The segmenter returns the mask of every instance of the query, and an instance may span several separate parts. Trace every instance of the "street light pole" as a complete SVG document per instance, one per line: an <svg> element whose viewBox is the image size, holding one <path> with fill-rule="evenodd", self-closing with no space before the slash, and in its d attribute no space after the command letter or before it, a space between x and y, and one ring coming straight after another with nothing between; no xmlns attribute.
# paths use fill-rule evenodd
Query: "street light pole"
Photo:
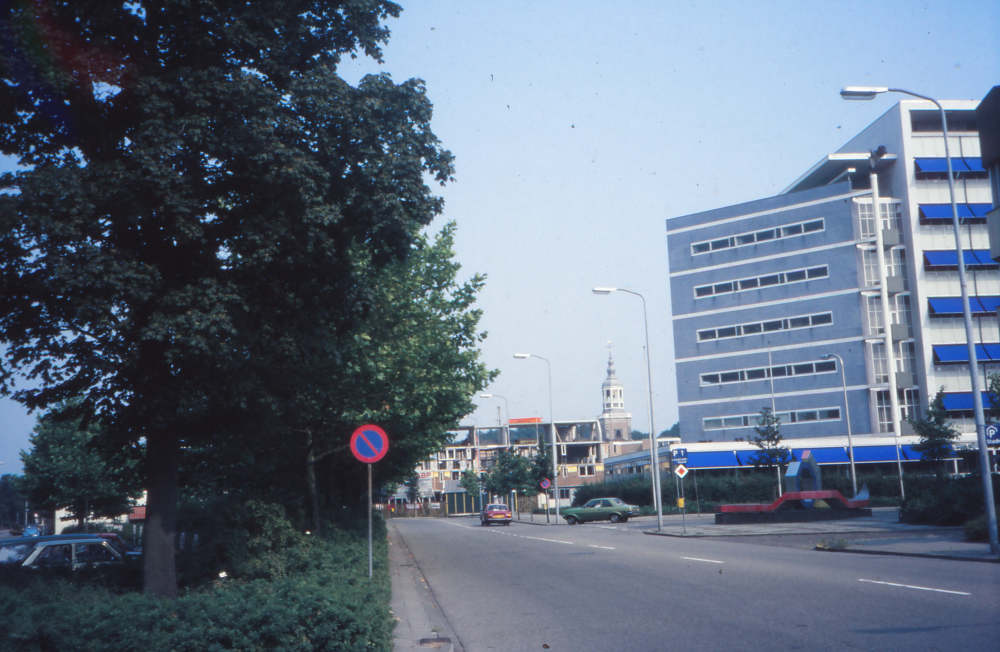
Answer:
<svg viewBox="0 0 1000 652"><path fill-rule="evenodd" d="M854 496L857 496L858 490L856 480L855 465L850 417L846 381L846 370L843 360L839 354L827 354L820 357L823 359L829 359L835 357L838 361L842 375L845 412L845 416L847 423L847 429L850 469Z"/></svg>
<svg viewBox="0 0 1000 652"><path fill-rule="evenodd" d="M941 115L952 213L952 218L963 310L963 315L969 360L973 403L979 452L979 464L984 491L988 535L992 554L1000 554L995 507L989 463L989 456L986 440L984 411L978 377L978 367L966 278L964 254L960 237L960 229L949 145L946 113L941 104L933 98L902 89L883 87L852 87L848 86L841 91L841 98L851 100L872 100L879 94L889 92L901 93L932 102L938 109Z"/></svg>
<svg viewBox="0 0 1000 652"><path fill-rule="evenodd" d="M533 354L521 353L514 353L515 359L525 359L532 357L542 360L546 363L548 372L550 408L550 418L552 442L551 447L552 452L553 476L553 488L555 501L556 517L556 524L560 516L559 490L557 449L556 445L557 435L557 431L554 419L554 414L552 396L551 365L547 359Z"/></svg>
<svg viewBox="0 0 1000 652"><path fill-rule="evenodd" d="M608 295L612 292L623 292L637 296L642 300L644 320L646 349L648 400L648 417L650 433L651 453L651 471L654 503L657 513L657 522L658 530L662 530L663 523L662 510L662 497L660 485L660 473L656 432L654 427L653 404L653 396L651 384L651 372L648 324L645 299L642 294L625 289L597 287L592 290L593 294Z"/></svg>

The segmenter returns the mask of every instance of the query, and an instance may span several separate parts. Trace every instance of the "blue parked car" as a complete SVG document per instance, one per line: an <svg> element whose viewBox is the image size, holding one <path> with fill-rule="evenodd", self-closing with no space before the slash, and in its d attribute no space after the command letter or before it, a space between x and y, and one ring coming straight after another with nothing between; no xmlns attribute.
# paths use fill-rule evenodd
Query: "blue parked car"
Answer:
<svg viewBox="0 0 1000 652"><path fill-rule="evenodd" d="M37 537L43 535L43 527L40 525L36 525L32 524L24 527L22 535L24 537Z"/></svg>

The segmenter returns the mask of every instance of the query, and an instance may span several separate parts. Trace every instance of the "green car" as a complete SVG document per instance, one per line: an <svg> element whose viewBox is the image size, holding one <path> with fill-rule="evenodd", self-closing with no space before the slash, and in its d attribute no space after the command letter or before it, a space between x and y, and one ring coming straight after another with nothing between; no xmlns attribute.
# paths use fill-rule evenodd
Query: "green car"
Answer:
<svg viewBox="0 0 1000 652"><path fill-rule="evenodd" d="M567 524L572 525L582 522L604 520L609 520L614 523L625 522L631 517L639 515L639 508L635 505L629 505L617 498L594 498L581 507L565 509L561 510L561 516L566 519Z"/></svg>

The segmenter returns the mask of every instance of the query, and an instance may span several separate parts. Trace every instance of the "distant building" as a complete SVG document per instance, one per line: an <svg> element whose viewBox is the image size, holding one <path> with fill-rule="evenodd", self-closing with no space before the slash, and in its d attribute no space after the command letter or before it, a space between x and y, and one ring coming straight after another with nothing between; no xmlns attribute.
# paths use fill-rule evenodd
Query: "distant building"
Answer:
<svg viewBox="0 0 1000 652"><path fill-rule="evenodd" d="M831 353L843 358L855 445L881 443L891 434L912 435L906 419L920 417L939 387L945 387L945 408L969 444L975 432L941 121L937 109L927 101L902 101L836 152L823 158L778 196L667 220L667 235L681 436L685 442L743 442L751 435L760 409L774 406L785 438L843 437L847 431L840 365ZM981 162L974 101L946 101L957 197L980 362L980 383L1000 365L1000 335L996 312L1000 302L1000 268L990 257L984 217L990 209L990 184ZM882 228L890 315L882 315L875 228ZM881 225L874 224L868 160L876 150ZM890 328L895 366L887 369L883 329ZM900 415L891 414L890 373L896 388Z"/></svg>
<svg viewBox="0 0 1000 652"><path fill-rule="evenodd" d="M603 410L598 419L606 440L614 441L631 440L631 414L625 411L624 396L624 389L620 380L616 377L614 363L609 351L609 356L606 379L602 385L602 398Z"/></svg>

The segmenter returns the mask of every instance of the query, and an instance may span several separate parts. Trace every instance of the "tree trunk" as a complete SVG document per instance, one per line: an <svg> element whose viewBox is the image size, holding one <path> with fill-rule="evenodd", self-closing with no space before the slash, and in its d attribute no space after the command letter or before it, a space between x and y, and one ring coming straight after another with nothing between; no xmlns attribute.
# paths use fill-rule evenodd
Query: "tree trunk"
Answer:
<svg viewBox="0 0 1000 652"><path fill-rule="evenodd" d="M174 543L177 511L179 444L179 438L176 433L168 430L159 430L147 432L147 469L148 495L143 543L144 592L159 598L175 599L178 594L176 576Z"/></svg>

